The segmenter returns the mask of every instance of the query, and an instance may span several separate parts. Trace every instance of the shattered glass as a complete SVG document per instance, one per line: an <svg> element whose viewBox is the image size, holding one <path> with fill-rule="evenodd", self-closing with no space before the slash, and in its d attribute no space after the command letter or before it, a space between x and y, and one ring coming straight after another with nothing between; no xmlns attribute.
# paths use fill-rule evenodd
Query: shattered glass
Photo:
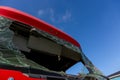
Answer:
<svg viewBox="0 0 120 80"><path fill-rule="evenodd" d="M17 48L18 47L15 47L12 41L14 33L9 29L10 24L11 26L12 20L2 17L0 17L0 63L5 63L6 64L18 66L25 67L31 67L35 68L48 70L48 69L42 66L41 66L38 64L28 59L24 56L25 55L21 53Z"/></svg>
<svg viewBox="0 0 120 80"><path fill-rule="evenodd" d="M2 17L0 17L0 63L8 64L18 66L27 67L31 67L39 69L44 69L42 70L51 71L46 68L28 59L18 50L16 46L15 47L12 41L14 33L9 29L9 27L12 23L13 21L9 19ZM68 42L64 41L66 40L59 39L59 38L49 34L43 31L39 30L36 31L38 32L42 35L58 43L59 44L71 49L79 53L80 53L80 54L82 57L82 61L85 66L88 70L90 74L79 74L78 77L82 77L81 76L85 78L87 76L93 76L97 78L99 79L97 80L106 80L106 79L100 76L97 75L102 75L102 74L90 61L82 52L81 49L80 49L72 44ZM63 74L65 73L60 73Z"/></svg>

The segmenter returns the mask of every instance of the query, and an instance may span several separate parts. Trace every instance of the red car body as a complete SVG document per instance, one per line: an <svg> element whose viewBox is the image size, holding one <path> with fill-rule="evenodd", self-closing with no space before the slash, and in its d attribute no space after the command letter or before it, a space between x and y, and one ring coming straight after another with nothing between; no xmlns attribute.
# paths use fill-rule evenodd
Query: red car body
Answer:
<svg viewBox="0 0 120 80"><path fill-rule="evenodd" d="M58 59L59 60L55 62L61 63L59 65L52 63L53 68L50 67L52 66L47 65L49 68L53 69L53 71L51 72L48 71L48 73L41 71L41 74L39 74L40 71L36 69L36 70L32 72L34 72L37 74L28 74L25 72L23 71L26 69L22 69L22 71L17 68L22 68L17 66L11 68L11 66L7 66L8 67L3 66L2 69L0 65L0 80L67 80L65 79L71 80L81 80L81 75L76 76L68 75L63 76L59 76L59 74L55 74L57 73L54 71L58 71L62 70L65 71L67 69L71 66L80 61L84 64L92 75L92 76L87 76L85 80L89 80L87 79L94 80L98 80L98 78L93 76L96 76L96 74L94 75L95 71L96 72L100 73L99 72L84 54L83 54L79 43L70 36L62 31L47 23L28 14L12 8L4 6L0 6L0 16L13 20L18 23L18 25L19 27L23 27L19 25L24 25L26 27L26 25L30 25L28 26L27 27L33 27L33 26L39 30L43 31L49 34L58 38L63 41L68 42L64 44L66 45L60 44L59 45L61 46L59 46L53 43L55 41L53 41L49 39L44 38L43 41L44 43L44 40L48 41L48 43L51 43L53 48L53 45L57 46L62 50L60 51L64 53L61 53L63 59L64 60L60 62L59 62L61 58L60 59L60 54L57 53L56 54L54 49L48 49L49 48L46 43L47 48L50 53L52 53L52 58L53 57L54 57L53 55L57 55ZM34 40L38 41L36 40L38 39L32 36L33 41L32 41L33 43L35 42ZM47 77L42 74L45 73L50 77L49 78L50 79L45 78ZM59 66L63 65L64 63L64 66L60 67L61 69L57 68L59 67L53 66L55 65ZM33 44L30 44L31 46L33 45L36 47L36 45L40 45L36 43L35 45ZM46 58L45 55L42 54L42 56ZM28 70L27 68L27 72L31 72ZM49 76L49 74L53 74L55 75L51 75ZM45 65L47 64L45 64L42 62L43 65ZM104 76L105 79L102 80L107 80ZM20 32L23 34L26 34L24 33ZM19 45L22 45L19 43L18 41ZM30 58L34 59L32 57L32 56ZM30 55L28 54L27 54L28 56ZM54 58L53 61L55 61ZM10 69L6 69L9 68L10 67ZM36 54L31 54L34 55ZM44 60L46 59L41 59ZM31 67L30 69L32 70ZM56 75L58 76L53 76ZM14 27L16 27L15 25ZM49 37L51 37L50 35ZM59 44L59 40L58 42ZM50 57L49 59L51 59ZM46 60L45 62L47 62ZM100 74L99 76L101 76ZM24 48L24 45L23 46ZM72 47L69 47L70 46ZM59 50L58 51L59 53ZM66 52L63 52L64 51ZM56 60L56 57L55 58ZM64 61L65 60L65 63ZM57 69L54 69L55 68ZM69 79L68 78L69 76Z"/></svg>

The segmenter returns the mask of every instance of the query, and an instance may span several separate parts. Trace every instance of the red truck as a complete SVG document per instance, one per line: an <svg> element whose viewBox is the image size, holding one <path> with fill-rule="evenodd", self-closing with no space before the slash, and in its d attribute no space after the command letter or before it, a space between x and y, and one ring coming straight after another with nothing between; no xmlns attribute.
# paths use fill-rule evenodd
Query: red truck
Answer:
<svg viewBox="0 0 120 80"><path fill-rule="evenodd" d="M51 25L41 20L21 11L17 10L16 9L4 6L0 6L0 80L108 80L108 78L102 75L102 74L91 62L83 53L79 43L67 34ZM77 75L70 75L65 73L65 71L78 62L81 62L88 71L85 75L85 73L80 73Z"/></svg>

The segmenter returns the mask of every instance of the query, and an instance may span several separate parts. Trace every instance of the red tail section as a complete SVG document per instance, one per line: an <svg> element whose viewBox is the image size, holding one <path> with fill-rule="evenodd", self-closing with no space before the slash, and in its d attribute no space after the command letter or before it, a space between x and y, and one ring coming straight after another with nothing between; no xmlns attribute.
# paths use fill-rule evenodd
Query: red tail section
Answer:
<svg viewBox="0 0 120 80"><path fill-rule="evenodd" d="M28 76L22 73L22 72L11 70L0 69L0 80L45 80L47 79L38 78L40 79L35 78L31 78Z"/></svg>

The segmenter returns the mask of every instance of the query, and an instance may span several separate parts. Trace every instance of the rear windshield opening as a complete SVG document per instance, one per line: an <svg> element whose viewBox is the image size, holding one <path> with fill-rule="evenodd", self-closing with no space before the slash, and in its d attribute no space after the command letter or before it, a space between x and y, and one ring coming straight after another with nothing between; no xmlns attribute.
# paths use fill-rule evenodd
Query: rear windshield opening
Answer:
<svg viewBox="0 0 120 80"><path fill-rule="evenodd" d="M66 48L62 46L57 44L49 39L39 35L40 39L40 40L36 40L38 36L32 34L31 35L30 30L33 28L31 27L18 22L13 22L10 28L13 32L14 30L15 35L14 36L13 41L16 47L18 47L21 51L26 57L27 58L37 63L38 64L43 66L51 70L58 71L65 71L70 67L76 63L77 63L77 60L75 60L71 58L68 58L72 56L74 57L73 51ZM70 56L68 55L71 54ZM45 44L46 42L46 46ZM62 56L61 54L62 52ZM41 44L40 42L41 41Z"/></svg>

